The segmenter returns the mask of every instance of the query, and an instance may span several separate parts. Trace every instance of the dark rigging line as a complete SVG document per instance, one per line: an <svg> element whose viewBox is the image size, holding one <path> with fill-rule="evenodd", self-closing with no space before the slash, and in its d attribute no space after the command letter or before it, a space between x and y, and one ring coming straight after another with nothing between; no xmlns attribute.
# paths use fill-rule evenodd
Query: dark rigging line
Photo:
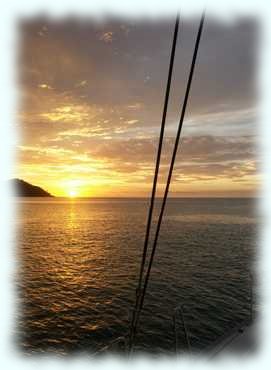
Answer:
<svg viewBox="0 0 271 370"><path fill-rule="evenodd" d="M205 12L203 12L200 23L197 36L191 65L185 95L180 118L172 156L165 190L161 208L158 220L156 231L151 254L143 288L142 295L140 296L140 300L134 324L134 334L136 331L137 325L139 320L140 312L143 306L146 291L153 261L159 235L161 225L166 203L170 185L172 175L174 167L175 160L177 152L182 128L188 99L195 66L199 45L203 27L205 15Z"/></svg>
<svg viewBox="0 0 271 370"><path fill-rule="evenodd" d="M161 124L159 142L157 151L155 171L154 175L152 191L150 204L147 222L144 245L141 265L138 283L136 294L136 299L135 308L132 319L131 328L133 328L135 317L135 312L137 308L141 291L142 280L145 264L148 246L149 239L152 220L153 211L155 199L156 189L159 172L160 162L163 143L165 124L166 120L169 97L172 78L173 67L177 40L180 16L177 14L172 45L168 75L164 104L162 119Z"/></svg>

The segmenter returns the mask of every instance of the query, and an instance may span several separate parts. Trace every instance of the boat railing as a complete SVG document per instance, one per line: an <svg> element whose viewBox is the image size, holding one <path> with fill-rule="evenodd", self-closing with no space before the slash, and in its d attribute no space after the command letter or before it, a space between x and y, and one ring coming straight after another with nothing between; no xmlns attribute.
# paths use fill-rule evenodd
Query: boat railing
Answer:
<svg viewBox="0 0 271 370"><path fill-rule="evenodd" d="M185 304L181 304L174 309L173 320L174 333L175 349L175 353L177 354L179 350L179 345L178 326L178 317L180 317L182 324L183 329L185 338L185 345L188 352L191 353L191 346L190 342L189 333L185 318L184 309L186 305Z"/></svg>
<svg viewBox="0 0 271 370"><path fill-rule="evenodd" d="M235 337L242 333L246 327L250 326L254 321L255 316L253 286L253 277L251 272L248 273L249 277L249 316L239 321L237 325L227 331L217 339L210 344L199 352L204 352L208 353L209 351L213 352L216 348L218 353L221 343L226 343L231 341ZM174 309L173 318L174 337L175 347L175 353L177 354L181 348L180 345L178 325L178 318L182 319L181 320L181 325L183 330L184 340L184 347L188 353L192 354L192 346L190 338L190 332L188 323L186 319L186 314L185 312L189 305L186 303L184 303L179 305ZM244 307L247 308L247 306Z"/></svg>
<svg viewBox="0 0 271 370"><path fill-rule="evenodd" d="M120 336L115 339L112 341L107 345L98 350L94 353L95 357L97 355L102 355L108 353L117 352L121 352L121 354L128 354L128 350L129 346L128 347L129 341L129 336L127 335L123 336Z"/></svg>

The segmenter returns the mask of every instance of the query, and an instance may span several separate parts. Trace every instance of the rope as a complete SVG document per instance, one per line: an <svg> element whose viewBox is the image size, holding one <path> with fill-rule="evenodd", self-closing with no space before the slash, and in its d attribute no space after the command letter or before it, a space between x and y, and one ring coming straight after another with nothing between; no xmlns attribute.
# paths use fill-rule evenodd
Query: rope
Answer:
<svg viewBox="0 0 271 370"><path fill-rule="evenodd" d="M143 288L142 294L140 296L140 302L138 303L137 314L134 321L134 335L135 335L140 315L143 305L150 274L155 253L161 225L165 208L174 166L183 124L186 108L190 91L196 60L200 41L205 17L205 12L203 12L200 23L196 40L195 46L188 79L186 90L181 113L179 124L176 137L169 171L165 190L156 230L151 254Z"/></svg>
<svg viewBox="0 0 271 370"><path fill-rule="evenodd" d="M163 143L165 125L167 113L169 97L172 78L173 67L175 55L176 45L178 33L179 25L179 20L180 16L177 13L173 38L170 60L168 75L164 104L160 133L156 161L151 198L148 216L146 229L142 259L136 295L135 310L134 308L131 326L131 330L133 331L134 322L135 318L135 313L137 309L141 291L142 281L143 274L145 265L148 246L149 239L152 220L153 211L155 199L156 189L159 172L160 162Z"/></svg>

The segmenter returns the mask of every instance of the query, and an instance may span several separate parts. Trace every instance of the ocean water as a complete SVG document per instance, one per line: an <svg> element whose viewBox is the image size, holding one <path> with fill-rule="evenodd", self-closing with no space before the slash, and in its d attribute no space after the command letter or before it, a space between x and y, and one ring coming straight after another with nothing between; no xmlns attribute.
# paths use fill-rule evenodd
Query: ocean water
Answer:
<svg viewBox="0 0 271 370"><path fill-rule="evenodd" d="M17 249L18 269L16 277L18 307L17 314L16 341L21 350L26 354L55 353L66 355L81 352L92 354L100 351L107 347L113 350L115 341L128 334L142 252L149 199L79 199L75 200L47 198L22 198L18 200L17 235ZM193 351L203 350L219 339L231 328L249 318L251 310L251 272L257 259L258 219L255 199L172 199L168 200L159 240L135 345L135 350L151 353L173 353L176 349L181 352L187 349L180 312L182 312L188 332L191 347ZM157 201L155 220L160 201Z"/></svg>

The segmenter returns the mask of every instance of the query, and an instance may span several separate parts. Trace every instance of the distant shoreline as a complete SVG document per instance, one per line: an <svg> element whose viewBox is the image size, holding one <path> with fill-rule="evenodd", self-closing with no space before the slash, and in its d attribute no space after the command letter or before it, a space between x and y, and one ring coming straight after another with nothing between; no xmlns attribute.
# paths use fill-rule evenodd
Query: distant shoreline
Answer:
<svg viewBox="0 0 271 370"><path fill-rule="evenodd" d="M40 187L29 183L25 181L20 179L14 178L15 179L10 179L9 182L12 188L13 188L14 194L12 194L16 197L33 197L31 198L38 197L47 197L54 198L54 196Z"/></svg>

